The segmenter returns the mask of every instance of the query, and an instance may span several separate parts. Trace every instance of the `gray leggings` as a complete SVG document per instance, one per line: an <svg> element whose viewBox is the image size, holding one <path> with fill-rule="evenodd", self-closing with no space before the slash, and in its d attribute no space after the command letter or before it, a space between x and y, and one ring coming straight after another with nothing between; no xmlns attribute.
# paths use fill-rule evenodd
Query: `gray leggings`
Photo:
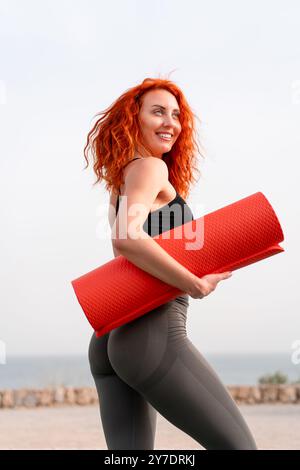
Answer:
<svg viewBox="0 0 300 470"><path fill-rule="evenodd" d="M189 302L189 296L184 294L158 307L131 322L121 326L98 338L92 334L88 352L90 367L99 398L101 419L108 450L137 449L154 450L157 411L171 423L193 438L207 450L221 449L248 450L257 450L256 444L250 431L235 402L210 365L188 338L186 332L186 321Z"/></svg>

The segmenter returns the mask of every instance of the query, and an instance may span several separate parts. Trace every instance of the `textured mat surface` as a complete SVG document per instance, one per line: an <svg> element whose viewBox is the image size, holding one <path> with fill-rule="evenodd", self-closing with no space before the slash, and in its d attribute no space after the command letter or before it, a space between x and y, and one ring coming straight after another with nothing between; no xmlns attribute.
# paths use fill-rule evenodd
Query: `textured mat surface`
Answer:
<svg viewBox="0 0 300 470"><path fill-rule="evenodd" d="M257 192L236 202L154 237L155 241L174 258L194 274L201 278L206 274L235 270L284 251L278 244L285 239L278 219L270 203L261 192ZM72 281L72 285L78 300L88 320L95 331L98 337L121 325L129 322L183 293L178 289L167 284L137 267L123 256L119 256L112 260Z"/></svg>

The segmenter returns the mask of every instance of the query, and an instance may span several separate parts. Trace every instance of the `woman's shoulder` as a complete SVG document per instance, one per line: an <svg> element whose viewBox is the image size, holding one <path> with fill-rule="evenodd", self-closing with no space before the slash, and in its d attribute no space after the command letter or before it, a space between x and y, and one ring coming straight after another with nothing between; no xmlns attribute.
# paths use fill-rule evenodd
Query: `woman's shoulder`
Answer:
<svg viewBox="0 0 300 470"><path fill-rule="evenodd" d="M130 173L130 180L134 180L139 181L144 178L149 177L155 176L157 178L161 178L163 183L166 178L168 179L168 168L166 164L162 159L156 157L148 156L150 157L136 158L133 162L133 159L126 164L123 168L123 176L124 182L128 178ZM110 202L115 208L119 194L118 188L112 187L110 194ZM122 194L124 184L122 184L120 189Z"/></svg>
<svg viewBox="0 0 300 470"><path fill-rule="evenodd" d="M124 177L131 171L135 173L140 174L140 172L146 172L164 171L168 172L168 168L165 162L161 159L157 157L150 156L148 157L138 158L127 163L123 171ZM130 165L127 164L130 163Z"/></svg>

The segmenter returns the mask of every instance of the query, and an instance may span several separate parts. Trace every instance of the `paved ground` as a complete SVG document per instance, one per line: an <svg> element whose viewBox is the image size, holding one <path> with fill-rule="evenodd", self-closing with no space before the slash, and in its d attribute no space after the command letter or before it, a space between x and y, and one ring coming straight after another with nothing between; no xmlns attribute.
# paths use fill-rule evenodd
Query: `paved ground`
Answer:
<svg viewBox="0 0 300 470"><path fill-rule="evenodd" d="M98 405L69 407L22 409L0 409L0 449L91 449L107 449L101 424ZM253 433L259 449L300 449L300 405L244 405L239 407ZM165 420L162 416L158 415L155 449L202 449L197 442Z"/></svg>

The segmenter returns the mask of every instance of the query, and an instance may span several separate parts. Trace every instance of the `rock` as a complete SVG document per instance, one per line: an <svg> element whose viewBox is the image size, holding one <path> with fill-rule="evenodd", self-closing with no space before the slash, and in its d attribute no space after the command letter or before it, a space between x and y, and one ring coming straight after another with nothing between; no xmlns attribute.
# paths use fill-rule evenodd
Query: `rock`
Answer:
<svg viewBox="0 0 300 470"><path fill-rule="evenodd" d="M244 386L240 386L234 385L236 386L229 386L227 387L232 397L238 404L245 403L253 402L252 391L252 386L242 385Z"/></svg>
<svg viewBox="0 0 300 470"><path fill-rule="evenodd" d="M38 406L50 406L53 404L54 400L54 390L50 388L45 389L39 390L37 398L38 398Z"/></svg>
<svg viewBox="0 0 300 470"><path fill-rule="evenodd" d="M297 391L295 387L294 386L284 385L280 385L279 388L279 401L282 403L295 403L297 400Z"/></svg>
<svg viewBox="0 0 300 470"><path fill-rule="evenodd" d="M63 386L59 386L54 389L54 400L53 400L55 404L63 404L65 400L65 389Z"/></svg>
<svg viewBox="0 0 300 470"><path fill-rule="evenodd" d="M28 390L28 391L23 401L24 406L28 408L36 407L38 404L38 392L34 390Z"/></svg>
<svg viewBox="0 0 300 470"><path fill-rule="evenodd" d="M251 387L249 386L240 386L238 390L238 400L242 403L247 403L249 399L250 395L250 391Z"/></svg>
<svg viewBox="0 0 300 470"><path fill-rule="evenodd" d="M14 399L14 395L13 390L3 390L2 393L2 408L12 408L15 406Z"/></svg>
<svg viewBox="0 0 300 470"><path fill-rule="evenodd" d="M73 387L67 387L65 391L65 403L72 405L76 404L76 396L75 391Z"/></svg>
<svg viewBox="0 0 300 470"><path fill-rule="evenodd" d="M261 387L256 386L252 386L250 391L250 395L248 403L252 404L256 403L260 403L262 400L262 394L260 388Z"/></svg>
<svg viewBox="0 0 300 470"><path fill-rule="evenodd" d="M262 384L261 386L260 384L260 389L263 403L272 403L277 401L278 399L278 394L279 388L278 390L278 385L274 384Z"/></svg>
<svg viewBox="0 0 300 470"><path fill-rule="evenodd" d="M261 402L262 397L261 396L261 392L258 386L229 386L227 387L232 397L237 403L242 404L242 403L253 404Z"/></svg>
<svg viewBox="0 0 300 470"><path fill-rule="evenodd" d="M19 389L14 391L15 402L15 406L17 407L21 407L24 406L24 402L26 397L28 393L28 390L26 389Z"/></svg>
<svg viewBox="0 0 300 470"><path fill-rule="evenodd" d="M296 392L296 402L299 403L300 401L300 384L296 384L294 385ZM1 408L1 403L0 406Z"/></svg>
<svg viewBox="0 0 300 470"><path fill-rule="evenodd" d="M91 389L89 388L77 388L75 389L76 399L76 403L80 405L87 405L92 403L92 398Z"/></svg>

